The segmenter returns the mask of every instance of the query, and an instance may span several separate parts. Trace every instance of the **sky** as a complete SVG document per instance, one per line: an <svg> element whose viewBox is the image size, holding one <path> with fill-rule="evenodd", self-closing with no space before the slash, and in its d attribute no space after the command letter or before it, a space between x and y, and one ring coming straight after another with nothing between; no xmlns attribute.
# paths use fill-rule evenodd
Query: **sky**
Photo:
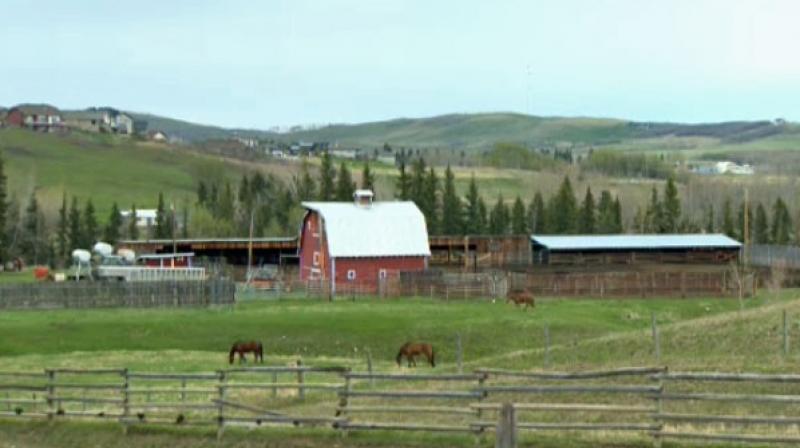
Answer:
<svg viewBox="0 0 800 448"><path fill-rule="evenodd" d="M38 0L0 0L0 105L7 106L22 102L47 102L66 109L105 105L221 126L265 129L298 124L350 123L454 113L508 111L541 115L613 117L633 120L694 122L784 118L800 122L799 2L794 0L492 0L339 0L187 1L140 0L132 2Z"/></svg>

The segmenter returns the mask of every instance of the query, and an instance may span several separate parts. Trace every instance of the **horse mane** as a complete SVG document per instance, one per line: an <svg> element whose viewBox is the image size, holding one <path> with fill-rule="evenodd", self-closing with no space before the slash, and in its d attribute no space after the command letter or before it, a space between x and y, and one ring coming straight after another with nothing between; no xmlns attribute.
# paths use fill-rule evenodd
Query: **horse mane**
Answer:
<svg viewBox="0 0 800 448"><path fill-rule="evenodd" d="M412 342L407 342L401 346L396 357L396 362L399 364L401 361L403 354L405 350L411 343Z"/></svg>

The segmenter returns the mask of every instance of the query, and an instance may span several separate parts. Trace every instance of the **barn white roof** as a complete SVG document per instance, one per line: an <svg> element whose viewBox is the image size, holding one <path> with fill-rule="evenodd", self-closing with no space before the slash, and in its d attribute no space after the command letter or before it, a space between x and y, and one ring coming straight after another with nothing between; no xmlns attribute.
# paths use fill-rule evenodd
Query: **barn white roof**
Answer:
<svg viewBox="0 0 800 448"><path fill-rule="evenodd" d="M534 243L552 250L622 250L645 249L676 249L741 248L741 243L723 234L667 234L645 235L532 235L531 239Z"/></svg>
<svg viewBox="0 0 800 448"><path fill-rule="evenodd" d="M430 256L427 228L424 216L413 202L375 202L370 206L359 206L352 202L302 202L304 208L318 212L323 217L329 252L332 257Z"/></svg>

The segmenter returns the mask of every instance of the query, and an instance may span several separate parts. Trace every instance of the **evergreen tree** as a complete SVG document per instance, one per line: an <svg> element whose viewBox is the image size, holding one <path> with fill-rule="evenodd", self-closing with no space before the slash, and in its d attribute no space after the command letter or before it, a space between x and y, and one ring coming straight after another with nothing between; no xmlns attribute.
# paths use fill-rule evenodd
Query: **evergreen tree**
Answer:
<svg viewBox="0 0 800 448"><path fill-rule="evenodd" d="M478 213L477 216L477 222L475 227L476 231L475 233L479 235L488 233L488 208L485 202L482 197L478 197L477 204Z"/></svg>
<svg viewBox="0 0 800 448"><path fill-rule="evenodd" d="M492 235L503 235L508 233L509 225L509 212L507 207L504 202L501 193L495 205L490 212L489 221L489 230Z"/></svg>
<svg viewBox="0 0 800 448"><path fill-rule="evenodd" d="M185 204L182 210L181 237L181 238L185 239L189 238L189 213L188 208Z"/></svg>
<svg viewBox="0 0 800 448"><path fill-rule="evenodd" d="M439 207L438 198L439 183L437 175L433 167L430 167L427 175L424 180L423 187L423 195L421 199L421 203L420 208L426 218L427 226L429 233L434 235L440 233Z"/></svg>
<svg viewBox="0 0 800 448"><path fill-rule="evenodd" d="M527 216L525 206L521 198L517 196L511 210L511 228L512 234L519 235L529 234L529 229Z"/></svg>
<svg viewBox="0 0 800 448"><path fill-rule="evenodd" d="M319 201L330 201L334 200L336 194L335 185L335 171L331 157L327 150L323 154L320 169Z"/></svg>
<svg viewBox="0 0 800 448"><path fill-rule="evenodd" d="M578 232L582 234L592 234L596 232L595 206L594 199L590 187L587 186L586 194L578 215Z"/></svg>
<svg viewBox="0 0 800 448"><path fill-rule="evenodd" d="M59 210L57 228L57 245L56 254L59 259L64 260L69 249L68 220L68 209L66 193L64 191L62 198L62 204Z"/></svg>
<svg viewBox="0 0 800 448"><path fill-rule="evenodd" d="M203 206L205 205L208 200L208 193L206 185L201 179L198 184L197 199L197 204Z"/></svg>
<svg viewBox="0 0 800 448"><path fill-rule="evenodd" d="M706 233L716 233L716 228L715 213L713 203L710 203L707 209L705 229Z"/></svg>
<svg viewBox="0 0 800 448"><path fill-rule="evenodd" d="M676 185L672 176L670 176L667 181L664 192L663 213L661 224L659 225L661 233L676 233L678 229L678 223L680 222L681 206Z"/></svg>
<svg viewBox="0 0 800 448"><path fill-rule="evenodd" d="M164 202L163 193L159 192L156 212L154 234L155 239L163 239L167 238L169 233L167 227L167 214Z"/></svg>
<svg viewBox="0 0 800 448"><path fill-rule="evenodd" d="M235 201L231 186L229 182L226 182L223 189L219 194L216 204L215 217L220 220L224 220L230 223L233 223L235 212ZM166 231L166 216L164 216L164 229L162 230ZM158 223L158 217L156 222Z"/></svg>
<svg viewBox="0 0 800 448"><path fill-rule="evenodd" d="M730 199L726 198L725 202L723 203L722 214L722 232L728 236L732 238L736 238L735 226L734 221L732 207Z"/></svg>
<svg viewBox="0 0 800 448"><path fill-rule="evenodd" d="M466 197L467 204L466 205L464 228L467 235L477 235L483 233L484 229L480 225L480 211L479 207L480 197L474 175L471 178Z"/></svg>
<svg viewBox="0 0 800 448"><path fill-rule="evenodd" d="M551 200L547 212L550 219L549 230L557 234L570 234L576 231L577 206L576 201L569 177L565 176L559 189L556 195Z"/></svg>
<svg viewBox="0 0 800 448"><path fill-rule="evenodd" d="M4 173L4 165L3 158L0 156L0 264L4 263L7 257L6 248L8 243L8 239L6 233L8 209L7 200L7 179Z"/></svg>
<svg viewBox="0 0 800 448"><path fill-rule="evenodd" d="M25 214L23 218L21 237L19 245L21 254L26 260L35 264L39 264L39 250L40 246L39 237L41 236L40 217L40 212L35 193L31 193L28 205L25 210Z"/></svg>
<svg viewBox="0 0 800 448"><path fill-rule="evenodd" d="M128 228L128 238L132 240L138 240L139 236L139 232L137 218L137 214L136 205L133 203L129 217Z"/></svg>
<svg viewBox="0 0 800 448"><path fill-rule="evenodd" d="M622 217L621 204L617 195L614 200L613 212L614 218L614 222L613 233L619 234L624 232L624 227Z"/></svg>
<svg viewBox="0 0 800 448"><path fill-rule="evenodd" d="M71 202L68 217L69 226L68 231L69 249L69 253L76 249L83 248L83 230L81 220L81 214L78 207L77 197L73 196Z"/></svg>
<svg viewBox="0 0 800 448"><path fill-rule="evenodd" d="M765 209L761 203L758 203L756 210L754 227L753 232L753 242L756 244L769 244L770 240L770 234L769 230L768 217Z"/></svg>
<svg viewBox="0 0 800 448"><path fill-rule="evenodd" d="M375 179L370 169L369 161L365 161L362 171L361 188L375 192Z"/></svg>
<svg viewBox="0 0 800 448"><path fill-rule="evenodd" d="M444 189L442 197L442 206L441 229L442 233L446 235L463 235L463 213L461 200L456 192L454 179L454 175L449 165L448 165L445 172L444 185Z"/></svg>
<svg viewBox="0 0 800 448"><path fill-rule="evenodd" d="M355 184L352 179L351 172L343 161L340 165L339 171L336 179L335 200L346 202L353 200L353 194L355 190Z"/></svg>
<svg viewBox="0 0 800 448"><path fill-rule="evenodd" d="M547 230L547 219L545 206L543 198L540 192L538 190L534 196L529 208L529 221L531 228L531 232L535 234L538 233L545 233Z"/></svg>
<svg viewBox="0 0 800 448"><path fill-rule="evenodd" d="M779 197L776 201L773 207L773 214L771 236L772 244L785 245L791 242L793 232L792 221L785 202Z"/></svg>
<svg viewBox="0 0 800 448"><path fill-rule="evenodd" d="M746 205L743 201L740 205L738 213L738 239L744 243L747 242L752 243L753 237L754 224L753 217L753 211L751 207L746 207ZM747 208L747 222L748 232L745 236L745 208Z"/></svg>
<svg viewBox="0 0 800 448"><path fill-rule="evenodd" d="M254 198L252 193L249 180L246 174L241 177L238 194L238 201L240 205L240 209L246 212L246 213L249 218L249 210L252 209L253 203Z"/></svg>
<svg viewBox="0 0 800 448"><path fill-rule="evenodd" d="M651 199L644 216L644 229L645 233L662 233L663 213L662 205L659 200L658 193L654 185L651 191Z"/></svg>
<svg viewBox="0 0 800 448"><path fill-rule="evenodd" d="M401 160L399 166L399 175L395 187L395 197L402 201L407 201L411 199L411 185L412 181L406 169L406 164L404 160Z"/></svg>
<svg viewBox="0 0 800 448"><path fill-rule="evenodd" d="M596 232L599 234L611 234L616 232L614 230L616 226L614 204L611 194L608 190L603 190L597 205L597 215Z"/></svg>
<svg viewBox="0 0 800 448"><path fill-rule="evenodd" d="M295 177L295 191L299 200L304 201L312 201L316 196L316 184L308 169L308 163L304 160L301 167L301 172L299 177Z"/></svg>
<svg viewBox="0 0 800 448"><path fill-rule="evenodd" d="M422 208L425 194L426 167L424 159L418 158L414 163L412 169L412 173L410 195L410 200L416 203L418 207Z"/></svg>
<svg viewBox="0 0 800 448"><path fill-rule="evenodd" d="M85 206L83 214L83 231L82 246L88 250L91 250L91 248L96 241L98 234L98 224L95 215L95 210L93 205L91 199L88 199Z"/></svg>
<svg viewBox="0 0 800 448"><path fill-rule="evenodd" d="M116 202L113 202L111 212L108 221L104 230L104 241L114 246L120 238L120 229L122 225L122 216Z"/></svg>
<svg viewBox="0 0 800 448"><path fill-rule="evenodd" d="M292 230L291 216L291 212L294 200L291 190L287 188L280 190L275 210L275 220L283 233L287 233Z"/></svg>

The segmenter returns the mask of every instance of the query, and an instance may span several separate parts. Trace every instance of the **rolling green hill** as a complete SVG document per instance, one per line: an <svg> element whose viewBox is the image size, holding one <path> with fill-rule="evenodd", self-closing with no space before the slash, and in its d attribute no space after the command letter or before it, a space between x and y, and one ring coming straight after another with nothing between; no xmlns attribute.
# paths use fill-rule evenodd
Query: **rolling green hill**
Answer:
<svg viewBox="0 0 800 448"><path fill-rule="evenodd" d="M107 135L76 133L65 135L45 134L13 129L1 129L0 134L0 154L3 158L10 191L24 203L32 191L36 190L38 198L46 210L56 210L60 204L63 191L84 201L90 196L103 219L114 200L125 209L135 202L140 208L155 207L159 191L163 191L167 198L177 201L193 197L198 178L211 179L237 175L243 169L218 160L174 147Z"/></svg>

